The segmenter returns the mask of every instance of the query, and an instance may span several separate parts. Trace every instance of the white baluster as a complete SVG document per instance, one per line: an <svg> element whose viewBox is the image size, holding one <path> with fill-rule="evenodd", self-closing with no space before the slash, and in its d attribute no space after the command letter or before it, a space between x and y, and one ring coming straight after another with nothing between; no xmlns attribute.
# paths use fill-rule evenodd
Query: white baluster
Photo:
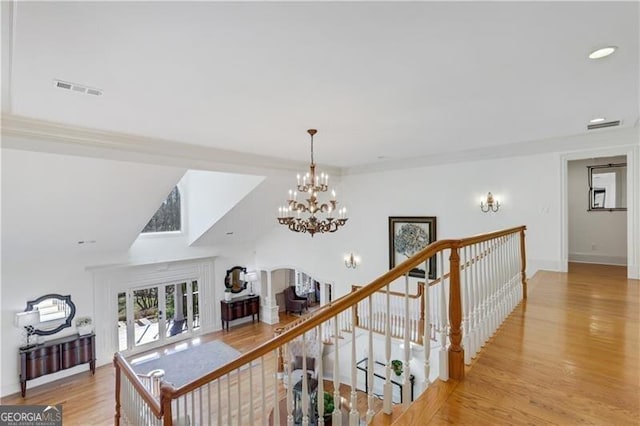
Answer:
<svg viewBox="0 0 640 426"><path fill-rule="evenodd" d="M323 339L321 333L321 328L319 325L316 329L317 342L319 350L319 355L316 361L317 378L318 382L317 387L317 404L318 426L324 426L324 390L323 353Z"/></svg>
<svg viewBox="0 0 640 426"><path fill-rule="evenodd" d="M217 411L216 409L218 416L218 425L222 425L222 415L221 396L221 382L219 377L217 380Z"/></svg>
<svg viewBox="0 0 640 426"><path fill-rule="evenodd" d="M339 388L340 388L339 367L340 360L339 357L338 323L336 320L335 331L335 343L334 352L335 356L334 361L334 375L333 379L334 391L334 410L332 414L332 424L338 425L342 424L341 404L341 400Z"/></svg>
<svg viewBox="0 0 640 426"><path fill-rule="evenodd" d="M494 249L493 256L494 276L495 288L495 296L496 294L495 303L496 308L495 319L494 334L500 324L501 298L500 288L499 265L499 258L498 254L499 246L499 239L495 239L493 242Z"/></svg>
<svg viewBox="0 0 640 426"><path fill-rule="evenodd" d="M472 289L472 297L473 299L471 317L471 332L470 337L472 358L474 358L479 349L478 338L478 330L477 326L479 317L479 296L477 275L478 267L478 262L476 248L476 244L472 244L470 247L470 252L472 264L470 272L470 276Z"/></svg>
<svg viewBox="0 0 640 426"><path fill-rule="evenodd" d="M377 320L377 331L384 334L386 319L385 321L384 305L383 298L381 293L376 293L376 297L377 303L376 302Z"/></svg>
<svg viewBox="0 0 640 426"><path fill-rule="evenodd" d="M176 400L176 419L178 419L179 420L181 416L180 403L180 399ZM136 404L139 405L139 404L140 403ZM139 411L139 408L138 409Z"/></svg>
<svg viewBox="0 0 640 426"><path fill-rule="evenodd" d="M355 327L352 328L351 345L351 387L350 398L351 408L349 418L349 422L350 426L358 426L359 420L359 414L357 410L357 395L356 391L357 385L357 369L356 364L357 360L356 349L356 332Z"/></svg>
<svg viewBox="0 0 640 426"><path fill-rule="evenodd" d="M487 245L486 241L481 243L482 248L483 260L482 264L483 280L482 286L483 290L483 308L482 341L483 347L490 337L489 326L490 304L489 298L490 296L490 286L488 272L488 260Z"/></svg>
<svg viewBox="0 0 640 426"><path fill-rule="evenodd" d="M211 382L207 383L207 420L206 424L212 425L212 418L211 414L212 412L211 391ZM202 421L201 424L204 424L204 421Z"/></svg>
<svg viewBox="0 0 640 426"><path fill-rule="evenodd" d="M285 369L287 377L287 392L286 396L287 416L287 426L293 426L294 422L293 413L293 398L292 389L294 385L291 376L291 362L290 362L292 358L291 349L289 344L285 344L285 354L286 354L284 362L285 364Z"/></svg>
<svg viewBox="0 0 640 426"><path fill-rule="evenodd" d="M267 426L266 391L266 382L265 369L264 364L265 366L265 361L264 356L261 356L260 361L261 393L260 397L261 401L261 412L262 422L263 426ZM278 404L274 405L274 410L279 410ZM277 356L276 358L276 364L277 362ZM277 366L275 371L277 372Z"/></svg>
<svg viewBox="0 0 640 426"><path fill-rule="evenodd" d="M199 388L198 389L198 393L199 405L198 405L200 409L197 411L199 411L198 416L199 420L199 424L203 424L203 406L202 391L202 387L201 387ZM195 407L193 409L195 412ZM195 419L195 414L193 418Z"/></svg>
<svg viewBox="0 0 640 426"><path fill-rule="evenodd" d="M249 424L254 425L254 403L253 370L253 361L250 361L248 370L249 378L249 391L248 389L249 395ZM240 401L243 399L239 399L238 402L239 407L241 407ZM240 386L237 387L240 389ZM240 372L240 368L238 371Z"/></svg>
<svg viewBox="0 0 640 426"><path fill-rule="evenodd" d="M445 289L444 257L444 251L439 252L440 266L440 276L441 280L440 285L440 299L439 303L440 317L439 321L440 325L440 343L439 360L440 372L439 376L441 380L445 381L449 379L447 344L447 307Z"/></svg>
<svg viewBox="0 0 640 426"><path fill-rule="evenodd" d="M497 300L498 304L497 315L497 322L499 328L504 318L505 307L504 290L504 284L502 272L502 245L503 237L499 237L496 242L496 262L497 291Z"/></svg>
<svg viewBox="0 0 640 426"><path fill-rule="evenodd" d="M278 381L279 357L279 350L278 348L274 350L275 369L274 367L273 382L274 398L273 402L274 426L280 426L279 391ZM264 417L265 426L266 424L266 417ZM263 400L265 394L263 391Z"/></svg>
<svg viewBox="0 0 640 426"><path fill-rule="evenodd" d="M493 276L494 267L493 263L492 242L487 240L487 281L489 292L489 298L488 300L489 304L488 329L488 333L487 340L493 335L495 330L494 326L495 304L495 291L494 287L495 283Z"/></svg>
<svg viewBox="0 0 640 426"><path fill-rule="evenodd" d="M516 282L514 271L514 256L513 249L514 243L517 239L515 235L511 235L510 242L508 249L508 253L509 261L508 263L509 267L509 274L511 281L511 288L513 296L513 309L519 302L517 294L517 287L515 286Z"/></svg>
<svg viewBox="0 0 640 426"><path fill-rule="evenodd" d="M424 372L423 391L428 388L430 381L429 377L430 375L430 348L431 344L430 337L430 317L431 313L430 308L430 299L429 294L430 288L428 280L428 272L425 276L424 305L424 315L423 336L424 358ZM425 271L428 271L429 258L425 262Z"/></svg>
<svg viewBox="0 0 640 426"><path fill-rule="evenodd" d="M512 302L510 290L510 278L508 272L508 254L507 249L510 237L511 236L504 236L501 247L502 260L501 262L502 268L501 266L503 285L503 314L502 321L504 322L512 309Z"/></svg>
<svg viewBox="0 0 640 426"><path fill-rule="evenodd" d="M303 372L302 381L302 396L301 400L302 406L302 426L309 426L309 402L308 385L307 362L306 334L306 332L302 334L302 368Z"/></svg>
<svg viewBox="0 0 640 426"><path fill-rule="evenodd" d="M404 365L403 372L404 378L402 391L403 395L403 404L407 407L411 404L410 391L411 391L409 378L410 374L410 331L408 326L409 320L409 275L408 272L405 276L405 292L404 296L405 304L405 318L404 341Z"/></svg>
<svg viewBox="0 0 640 426"><path fill-rule="evenodd" d="M368 393L367 403L368 409L366 415L366 420L367 424L370 424L373 418L374 414L373 406L374 402L373 385L374 375L373 377L374 361L373 335L373 331L370 327L368 334L368 358L367 373L368 377L367 379L369 384ZM369 310L368 312L370 318L373 314L373 301L371 295L369 298Z"/></svg>
<svg viewBox="0 0 640 426"><path fill-rule="evenodd" d="M469 270L471 263L469 253L469 247L465 245L460 252L462 259L461 264L464 268L461 272L461 283L463 316L462 321L462 329L463 337L462 344L464 351L465 364L471 364L470 337L470 320L471 292L469 275Z"/></svg>
<svg viewBox="0 0 640 426"><path fill-rule="evenodd" d="M519 233L517 237L518 238L514 238L513 247L513 258L512 260L513 274L516 278L515 279L515 283L517 291L517 301L519 302L523 299L524 295L521 280L521 269L520 242L522 237Z"/></svg>
<svg viewBox="0 0 640 426"><path fill-rule="evenodd" d="M390 296L389 285L385 286L386 298L386 310L385 333L385 383L383 389L383 412L388 415L390 415L392 411L392 384L390 380L391 374L391 320L390 316L391 306L391 300ZM370 386L374 386L372 382Z"/></svg>

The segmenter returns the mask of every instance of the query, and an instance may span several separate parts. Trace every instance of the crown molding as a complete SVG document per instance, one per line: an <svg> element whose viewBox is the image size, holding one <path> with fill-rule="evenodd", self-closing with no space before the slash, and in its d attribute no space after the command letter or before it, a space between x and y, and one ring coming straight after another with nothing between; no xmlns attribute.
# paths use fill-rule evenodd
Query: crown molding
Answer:
<svg viewBox="0 0 640 426"><path fill-rule="evenodd" d="M3 114L1 123L2 147L12 149L91 157L116 160L158 164L185 168L249 174L274 175L305 170L309 163L234 151L214 148L168 140L145 137L122 133L98 130L51 122L9 114ZM335 176L341 176L341 168L322 166L325 170Z"/></svg>

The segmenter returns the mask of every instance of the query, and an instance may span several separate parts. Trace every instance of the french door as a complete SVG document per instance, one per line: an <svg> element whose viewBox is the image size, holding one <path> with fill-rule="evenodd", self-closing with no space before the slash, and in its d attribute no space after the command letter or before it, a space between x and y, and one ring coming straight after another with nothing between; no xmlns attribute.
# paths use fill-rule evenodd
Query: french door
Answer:
<svg viewBox="0 0 640 426"><path fill-rule="evenodd" d="M118 331L119 351L130 350L149 344L166 342L177 339L186 333L192 333L200 327L198 283L195 279L173 283L134 288L118 293Z"/></svg>

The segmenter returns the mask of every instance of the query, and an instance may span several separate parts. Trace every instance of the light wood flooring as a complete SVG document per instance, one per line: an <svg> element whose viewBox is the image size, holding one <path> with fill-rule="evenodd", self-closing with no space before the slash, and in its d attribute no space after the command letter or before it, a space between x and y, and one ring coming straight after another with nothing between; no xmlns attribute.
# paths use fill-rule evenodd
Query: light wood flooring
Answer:
<svg viewBox="0 0 640 426"><path fill-rule="evenodd" d="M437 383L395 423L399 425L456 424L485 425L505 424L562 425L588 424L603 425L640 425L640 280L626 280L626 268L575 263L570 265L568 274L540 271L529 282L529 297L507 319L468 370L462 382Z"/></svg>
<svg viewBox="0 0 640 426"><path fill-rule="evenodd" d="M640 425L640 280L626 280L624 268L571 264L568 274L541 271L529 281L529 299L517 307L467 371L465 381L436 382L395 423L403 425L449 424L575 424ZM95 376L83 373L35 388L29 388L25 400L18 394L0 399L0 404L63 404L64 425L113 425L114 403L114 369L108 365L97 369ZM261 323L232 327L230 332L217 332L203 337L204 341L219 339L243 352L273 337L274 327ZM378 417L375 424L389 423ZM288 316L284 322L296 319Z"/></svg>

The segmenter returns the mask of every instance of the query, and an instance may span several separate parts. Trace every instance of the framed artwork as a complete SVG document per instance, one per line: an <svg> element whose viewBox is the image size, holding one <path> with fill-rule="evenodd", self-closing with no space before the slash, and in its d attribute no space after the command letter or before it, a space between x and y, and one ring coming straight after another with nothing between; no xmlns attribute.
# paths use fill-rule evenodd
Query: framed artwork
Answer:
<svg viewBox="0 0 640 426"><path fill-rule="evenodd" d="M389 265L390 269L403 262L417 253L429 244L436 240L436 217L389 217ZM412 269L409 274L412 277L425 278L425 272L427 272L429 279L436 279L436 260L433 256L428 263L428 271L420 267Z"/></svg>

